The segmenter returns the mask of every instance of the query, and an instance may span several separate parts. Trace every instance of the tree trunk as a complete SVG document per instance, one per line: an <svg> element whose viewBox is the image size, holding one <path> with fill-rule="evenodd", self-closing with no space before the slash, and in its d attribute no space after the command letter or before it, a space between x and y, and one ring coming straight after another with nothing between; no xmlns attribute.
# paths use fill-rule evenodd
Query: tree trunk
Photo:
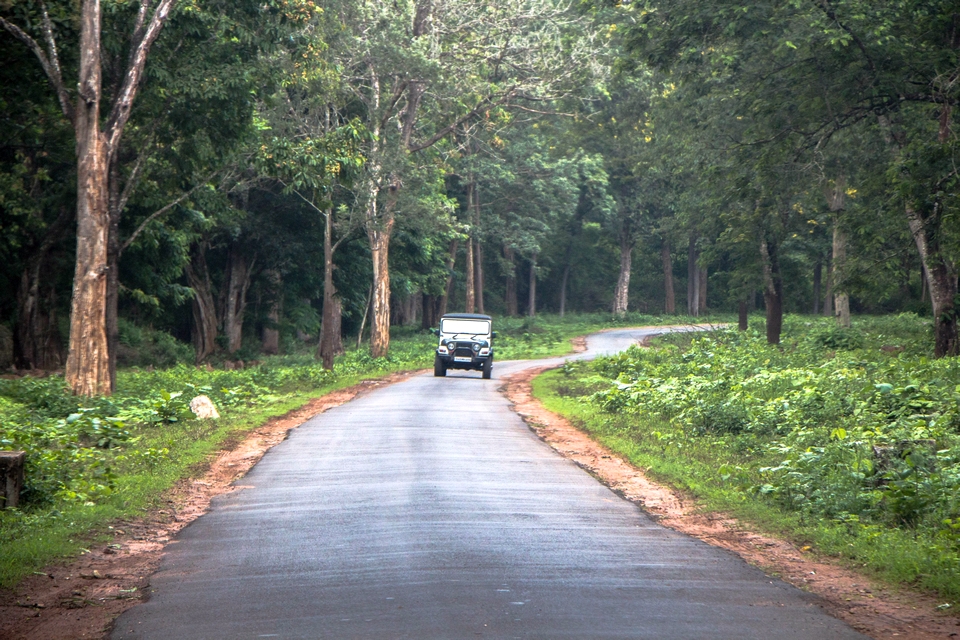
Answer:
<svg viewBox="0 0 960 640"><path fill-rule="evenodd" d="M436 312L439 302L439 297L427 294L424 294L421 298L421 329L425 330L433 328L437 321Z"/></svg>
<svg viewBox="0 0 960 640"><path fill-rule="evenodd" d="M333 281L335 247L332 241L333 213L332 209L328 207L325 217L324 242L324 290L320 339L318 345L317 358L321 360L325 369L332 370L334 358L344 352L341 333L342 329L342 304Z"/></svg>
<svg viewBox="0 0 960 640"><path fill-rule="evenodd" d="M822 312L825 317L831 317L834 315L833 304L833 289L832 266L832 249L831 254L827 259L826 270L828 276L826 280L825 294L823 300L823 310Z"/></svg>
<svg viewBox="0 0 960 640"><path fill-rule="evenodd" d="M120 191L120 177L119 162L116 156L110 161L109 174L109 200L108 204L109 216L109 227L107 261L106 302L106 327L109 350L109 371L111 387L116 388L116 377L117 355L119 344L119 325L118 316L119 294L119 261L121 251L120 247L119 226L121 214Z"/></svg>
<svg viewBox="0 0 960 640"><path fill-rule="evenodd" d="M560 299L559 314L561 318L565 316L568 283L571 266L567 259L562 275L561 284Z"/></svg>
<svg viewBox="0 0 960 640"><path fill-rule="evenodd" d="M78 164L77 177L77 243L76 262L71 309L69 350L65 371L66 382L76 396L110 395L113 391L110 375L110 360L106 321L109 221L108 202L108 149L100 128L101 79L100 48L100 6L98 0L83 0L81 12L81 23L79 97L76 104L75 125Z"/></svg>
<svg viewBox="0 0 960 640"><path fill-rule="evenodd" d="M371 283L367 298L365 302L364 311L358 333L357 340L357 348L359 349L361 344L372 301L374 290L374 283Z"/></svg>
<svg viewBox="0 0 960 640"><path fill-rule="evenodd" d="M665 313L673 315L676 312L672 262L670 245L668 240L664 239L661 249L661 256L664 279L664 289L665 293L664 304Z"/></svg>
<svg viewBox="0 0 960 640"><path fill-rule="evenodd" d="M283 291L281 274L276 269L271 269L266 272L265 277L270 286L270 305L267 314L267 322L264 326L262 331L261 350L264 354L275 355L279 353L279 326L281 311Z"/></svg>
<svg viewBox="0 0 960 640"><path fill-rule="evenodd" d="M454 269L458 248L458 240L455 239L450 242L447 264L447 277L444 292L441 298L437 313L437 321L447 313L449 302L453 294L454 284Z"/></svg>
<svg viewBox="0 0 960 640"><path fill-rule="evenodd" d="M476 181L472 180L469 194L472 217L471 242L473 254L473 279L472 277L475 308L478 313L485 314L485 307L483 298L484 290L482 259L480 212L479 190ZM472 281L468 274L468 282Z"/></svg>
<svg viewBox="0 0 960 640"><path fill-rule="evenodd" d="M769 246L765 238L761 240L761 258L763 266L764 284L764 299L766 310L766 326L768 344L779 344L782 327L782 300L783 296L782 281L779 265L777 245Z"/></svg>
<svg viewBox="0 0 960 640"><path fill-rule="evenodd" d="M698 285L699 289L698 296L698 315L706 313L707 309L707 287L708 273L706 267L701 267L698 271Z"/></svg>
<svg viewBox="0 0 960 640"><path fill-rule="evenodd" d="M468 238L466 247L465 276L465 313L475 313L475 273L474 268L475 264L474 255L474 242L472 238Z"/></svg>
<svg viewBox="0 0 960 640"><path fill-rule="evenodd" d="M194 292L192 303L193 316L192 339L195 351L195 360L198 365L216 350L216 342L218 323L215 300L208 268L205 258L205 243L200 243L193 250L190 261L184 266L188 284Z"/></svg>
<svg viewBox="0 0 960 640"><path fill-rule="evenodd" d="M935 356L939 357L960 355L960 340L958 334L956 300L958 292L958 274L956 265L941 250L939 229L940 225L939 219L932 225L912 208L906 207L907 215L910 228L923 264L934 317ZM938 217L939 213L935 211L932 217ZM935 207L941 206L938 202Z"/></svg>
<svg viewBox="0 0 960 640"><path fill-rule="evenodd" d="M820 258L818 258L814 265L813 282L813 301L812 314L816 316L820 314L820 302L822 282L822 262Z"/></svg>
<svg viewBox="0 0 960 640"><path fill-rule="evenodd" d="M247 257L237 248L231 247L228 253L225 290L226 294L224 302L223 317L224 330L227 340L227 350L231 355L242 347L242 338L243 318L246 305L246 295L250 280L251 266L248 262Z"/></svg>
<svg viewBox="0 0 960 640"><path fill-rule="evenodd" d="M325 292L323 306L323 314L321 330L321 337L318 349L323 368L329 370L333 369L335 357L344 353L342 338L342 305L341 298L333 292L328 296Z"/></svg>
<svg viewBox="0 0 960 640"><path fill-rule="evenodd" d="M37 268L27 267L22 274L17 296L18 312L15 336L15 361L18 367L26 369L53 370L60 368L63 364L63 347L59 333L56 312L56 292L51 282L41 282L40 272L44 262L37 262Z"/></svg>
<svg viewBox="0 0 960 640"><path fill-rule="evenodd" d="M938 200L924 213L908 202L904 209L908 224L918 250L925 273L934 318L935 356L939 357L960 355L960 340L958 336L957 311L955 307L958 288L956 265L944 254L940 243L943 232L943 204ZM898 161L902 149L908 142L894 132L888 116L880 115L878 120L894 158ZM942 145L949 140L951 110L946 106L941 112L938 140Z"/></svg>
<svg viewBox="0 0 960 640"><path fill-rule="evenodd" d="M849 328L851 324L849 304L849 296L846 281L846 255L847 241L846 234L840 223L840 215L845 206L846 184L844 175L840 174L834 182L827 194L828 206L833 215L832 267L831 278L833 286L835 316L839 326Z"/></svg>
<svg viewBox="0 0 960 640"><path fill-rule="evenodd" d="M528 308L527 316L534 317L536 314L536 275L537 255L535 252L530 260L529 285Z"/></svg>
<svg viewBox="0 0 960 640"><path fill-rule="evenodd" d="M518 301L517 292L515 252L514 247L506 245L503 250L506 263L506 292L505 292L507 315L513 317L518 315Z"/></svg>
<svg viewBox="0 0 960 640"><path fill-rule="evenodd" d="M696 236L692 233L689 238L688 251L688 265L687 299L688 315L698 317L700 307L699 298L700 292L699 279L700 271L697 266L697 262L698 254L696 246Z"/></svg>
<svg viewBox="0 0 960 640"><path fill-rule="evenodd" d="M370 243L373 266L373 285L371 301L371 355L375 358L384 357L388 354L390 338L389 328L390 314L390 281L388 256L390 235L390 229L368 229L368 236Z"/></svg>
<svg viewBox="0 0 960 640"><path fill-rule="evenodd" d="M391 177L387 196L382 208L379 212L377 199L380 191L380 187L371 181L371 185L366 215L366 228L371 252L373 277L373 285L370 305L371 321L370 350L373 358L388 356L390 341L390 296L389 245L395 221L394 210L400 186L397 177Z"/></svg>
<svg viewBox="0 0 960 640"><path fill-rule="evenodd" d="M833 235L833 267L832 274L834 298L834 311L838 326L847 328L851 327L851 321L849 303L849 296L845 289L845 278L844 273L846 262L846 235L835 220Z"/></svg>
<svg viewBox="0 0 960 640"><path fill-rule="evenodd" d="M616 315L622 316L626 314L628 310L629 298L629 286L631 273L632 259L632 243L630 238L625 234L621 234L620 245L620 269L616 287L612 311Z"/></svg>
<svg viewBox="0 0 960 640"><path fill-rule="evenodd" d="M474 270L476 285L475 284L477 312L485 315L484 294L484 286L483 255L482 246L478 238L476 244L474 253L475 263L475 268Z"/></svg>
<svg viewBox="0 0 960 640"><path fill-rule="evenodd" d="M58 216L48 228L39 244L31 248L29 258L22 274L17 294L17 318L14 336L14 352L16 365L20 368L50 370L61 368L64 361L63 347L56 317L56 291L49 273L52 267L48 261L52 248L64 238L73 219L74 211L68 207L62 207Z"/></svg>
<svg viewBox="0 0 960 640"><path fill-rule="evenodd" d="M746 299L740 299L738 307L738 331L747 331L748 327L748 307Z"/></svg>

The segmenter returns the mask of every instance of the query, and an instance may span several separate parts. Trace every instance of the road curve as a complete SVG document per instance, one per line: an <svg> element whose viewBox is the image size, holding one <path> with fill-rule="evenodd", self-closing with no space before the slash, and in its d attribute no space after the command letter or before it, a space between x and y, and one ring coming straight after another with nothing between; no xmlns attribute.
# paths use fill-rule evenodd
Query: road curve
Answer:
<svg viewBox="0 0 960 640"><path fill-rule="evenodd" d="M273 449L240 482L247 488L216 498L209 512L179 533L152 580L149 600L120 616L112 638L189 639L292 638L411 640L492 638L571 639L843 639L866 638L822 611L814 598L746 564L739 557L663 527L540 441L510 409L495 380L483 381L478 372L451 372L446 379L423 375L373 392L309 420ZM585 356L616 352L656 330L619 330L591 336ZM495 377L545 362L496 363Z"/></svg>

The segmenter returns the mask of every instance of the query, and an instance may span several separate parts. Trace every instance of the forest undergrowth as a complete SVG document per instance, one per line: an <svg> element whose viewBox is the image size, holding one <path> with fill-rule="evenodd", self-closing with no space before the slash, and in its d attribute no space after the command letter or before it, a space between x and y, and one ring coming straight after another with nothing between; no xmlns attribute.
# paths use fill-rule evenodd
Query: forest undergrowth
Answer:
<svg viewBox="0 0 960 640"><path fill-rule="evenodd" d="M189 348L164 335L134 335L135 341L124 336L129 359L145 366L120 369L114 396L88 399L70 395L61 376L0 378L0 449L26 451L26 481L19 508L0 510L0 587L10 587L23 577L54 559L80 553L111 521L135 516L157 506L162 493L181 478L196 473L206 459L228 441L329 391L398 371L431 367L436 338L427 332L395 327L390 354L385 358L372 358L364 345L337 358L333 370L324 370L311 354L316 345L303 344L302 353L267 357L243 370L197 367L183 361L191 356ZM495 319L497 360L547 357L570 352L570 338L606 327L661 323L667 320L633 313L623 318L602 314ZM196 420L189 408L191 398L207 394L222 415L220 420Z"/></svg>
<svg viewBox="0 0 960 640"><path fill-rule="evenodd" d="M812 552L838 557L891 583L911 585L940 595L945 610L960 600L960 359L932 357L932 324L911 314L856 319L851 329L839 329L831 319L789 316L781 345L767 345L759 318L745 333L727 329L706 335L674 334L657 339L651 348L639 348L588 363L572 363L538 378L533 389L549 408L565 416L654 476L694 495L708 509L726 511L761 528L786 535Z"/></svg>

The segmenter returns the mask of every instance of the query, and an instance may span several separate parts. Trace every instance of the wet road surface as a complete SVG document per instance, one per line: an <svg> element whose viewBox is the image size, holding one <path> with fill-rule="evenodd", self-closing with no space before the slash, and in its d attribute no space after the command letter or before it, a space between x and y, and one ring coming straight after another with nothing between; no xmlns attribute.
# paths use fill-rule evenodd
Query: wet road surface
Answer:
<svg viewBox="0 0 960 640"><path fill-rule="evenodd" d="M180 532L151 581L150 600L126 612L116 623L113 638L185 639L294 638L409 640L492 638L568 639L851 639L864 637L819 609L816 599L747 565L739 557L662 527L539 440L509 408L495 380L483 381L478 372L449 372L447 379L424 375L376 391L311 419L268 453L239 484L250 487L215 499L211 511ZM589 338L586 356L621 351L644 334L621 329ZM494 364L495 378L545 361Z"/></svg>

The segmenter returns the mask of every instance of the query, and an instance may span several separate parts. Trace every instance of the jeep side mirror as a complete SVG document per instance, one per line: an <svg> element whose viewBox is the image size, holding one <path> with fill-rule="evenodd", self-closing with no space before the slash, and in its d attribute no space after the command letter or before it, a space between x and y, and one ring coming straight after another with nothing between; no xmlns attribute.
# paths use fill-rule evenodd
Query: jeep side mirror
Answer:
<svg viewBox="0 0 960 640"><path fill-rule="evenodd" d="M498 337L498 333L497 331L493 331L491 334L492 339L493 338L497 338Z"/></svg>
<svg viewBox="0 0 960 640"><path fill-rule="evenodd" d="M439 336L440 332L439 333L439 329L435 328L431 328L430 331L430 333L436 336Z"/></svg>

